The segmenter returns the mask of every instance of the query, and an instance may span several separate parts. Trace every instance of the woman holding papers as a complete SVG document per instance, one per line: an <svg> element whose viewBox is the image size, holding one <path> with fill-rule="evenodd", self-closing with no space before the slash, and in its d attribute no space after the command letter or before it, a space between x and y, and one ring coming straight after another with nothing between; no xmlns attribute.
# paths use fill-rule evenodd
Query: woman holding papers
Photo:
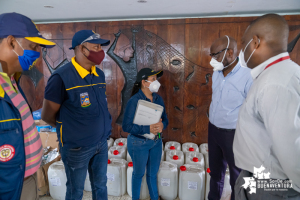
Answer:
<svg viewBox="0 0 300 200"><path fill-rule="evenodd" d="M162 140L161 138L162 130L166 128L168 124L168 119L165 110L165 106L162 98L157 93L161 84L156 80L163 75L163 71L154 71L148 68L144 68L138 72L136 81L132 91L132 96L127 104L122 127L124 131L129 133L127 144L129 153L132 159L133 163L132 190L132 200L139 200L141 184L146 168L147 174L147 182L151 199L156 200L160 199L158 194L157 183L157 175L160 164L162 152ZM137 125L137 120L141 124L141 120L134 119L135 117L139 118L138 115L145 117L145 116L149 117L149 120L157 119L157 123L149 125ZM159 115L155 115L155 111L160 110L158 109L152 112L156 105L162 111ZM148 124L145 120L143 124ZM142 102L144 106L140 106Z"/></svg>

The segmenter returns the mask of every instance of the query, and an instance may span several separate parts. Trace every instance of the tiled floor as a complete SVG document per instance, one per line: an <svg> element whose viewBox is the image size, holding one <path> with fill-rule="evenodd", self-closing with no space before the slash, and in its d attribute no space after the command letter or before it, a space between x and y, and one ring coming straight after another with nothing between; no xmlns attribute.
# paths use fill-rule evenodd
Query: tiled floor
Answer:
<svg viewBox="0 0 300 200"><path fill-rule="evenodd" d="M121 197L118 197L108 196L108 200L131 200L132 198L128 195L127 194ZM84 193L83 200L92 200L92 194L93 193L89 192L84 191ZM40 197L40 200L54 200L50 197L48 196L46 197ZM179 198L174 199L177 200L179 200ZM149 199L151 198L147 199L145 200L151 200Z"/></svg>

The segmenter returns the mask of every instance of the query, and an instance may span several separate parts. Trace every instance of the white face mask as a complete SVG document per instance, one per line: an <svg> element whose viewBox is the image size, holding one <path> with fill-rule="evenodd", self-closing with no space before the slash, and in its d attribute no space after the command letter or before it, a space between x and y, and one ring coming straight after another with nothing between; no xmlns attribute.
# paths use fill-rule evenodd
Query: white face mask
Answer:
<svg viewBox="0 0 300 200"><path fill-rule="evenodd" d="M246 46L243 52L242 48L239 55L239 59L240 61L241 67L248 68L247 65L247 64L252 56L256 49L255 48L249 57L247 61L245 61L244 54L244 53L246 49L253 39L251 39ZM258 38L259 42L260 44L260 41Z"/></svg>
<svg viewBox="0 0 300 200"><path fill-rule="evenodd" d="M149 87L148 87L151 92L154 93L158 92L159 89L161 85L157 80L156 80L152 82L151 81L147 81L147 82L151 82L150 87L149 85Z"/></svg>
<svg viewBox="0 0 300 200"><path fill-rule="evenodd" d="M210 62L210 65L213 67L213 71L222 71L224 69L223 60L221 61L223 62L219 62L215 59L213 57Z"/></svg>
<svg viewBox="0 0 300 200"><path fill-rule="evenodd" d="M237 58L228 65L224 67L223 63L222 62L218 62L216 59L212 58L211 62L210 60L210 65L213 66L214 69L212 70L217 71L221 71L229 66L235 62Z"/></svg>
<svg viewBox="0 0 300 200"><path fill-rule="evenodd" d="M211 59L210 64L214 69L212 70L217 71L221 71L225 68L226 68L232 64L233 63L234 63L237 58L231 63L228 65L224 67L223 62L224 59L227 52L228 46L229 48L230 40L229 38L226 34L227 40L228 38L228 43L223 57L221 62L219 62L214 58Z"/></svg>

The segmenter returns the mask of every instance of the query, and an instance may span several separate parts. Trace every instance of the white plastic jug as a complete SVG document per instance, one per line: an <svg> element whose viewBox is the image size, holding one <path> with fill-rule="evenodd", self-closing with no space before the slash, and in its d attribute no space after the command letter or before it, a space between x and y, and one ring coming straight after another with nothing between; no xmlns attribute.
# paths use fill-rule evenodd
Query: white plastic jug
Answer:
<svg viewBox="0 0 300 200"><path fill-rule="evenodd" d="M209 158L208 154L209 150L208 149L208 144L206 143L204 143L199 146L200 150L200 151L203 155L205 160L205 167L206 169L209 168Z"/></svg>
<svg viewBox="0 0 300 200"><path fill-rule="evenodd" d="M208 144L206 143L204 143L199 146L200 147L200 151L203 153L205 160L205 172L206 170L205 175L205 200L208 200L208 195L210 188L210 172L209 163L209 159L208 152L209 154L208 148Z"/></svg>
<svg viewBox="0 0 300 200"><path fill-rule="evenodd" d="M86 191L90 191L88 192L92 191L91 185L89 177L89 173L87 171L86 181L85 179L84 190Z"/></svg>
<svg viewBox="0 0 300 200"><path fill-rule="evenodd" d="M50 194L53 199L58 200L64 200L66 195L66 184L67 180L65 172L65 169L62 161L59 161L52 164L51 164L48 170L48 177Z"/></svg>
<svg viewBox="0 0 300 200"><path fill-rule="evenodd" d="M126 159L127 157L127 162L132 162L132 159L128 151L127 152L127 156Z"/></svg>
<svg viewBox="0 0 300 200"><path fill-rule="evenodd" d="M203 169L205 166L204 157L202 153L196 152L187 152L185 156L185 164L197 164L201 166Z"/></svg>
<svg viewBox="0 0 300 200"><path fill-rule="evenodd" d="M166 152L166 161L173 163L177 165L177 169L179 170L179 167L183 165L184 163L184 155L182 151L176 150L169 150L167 151Z"/></svg>
<svg viewBox="0 0 300 200"><path fill-rule="evenodd" d="M119 138L114 141L114 146L118 146L125 147L127 150L127 138Z"/></svg>
<svg viewBox="0 0 300 200"><path fill-rule="evenodd" d="M175 141L168 141L170 142L166 142L165 147L165 151L172 150L179 150L180 152L181 148L181 144Z"/></svg>
<svg viewBox="0 0 300 200"><path fill-rule="evenodd" d="M200 200L204 199L204 185L205 173L203 168L198 165L194 165L186 164L185 165L180 167L179 184L179 196L180 200Z"/></svg>
<svg viewBox="0 0 300 200"><path fill-rule="evenodd" d="M164 145L162 141L162 154L161 161L165 161L165 158Z"/></svg>
<svg viewBox="0 0 300 200"><path fill-rule="evenodd" d="M166 160L165 155L165 151L163 149L162 152L161 161L165 161Z"/></svg>
<svg viewBox="0 0 300 200"><path fill-rule="evenodd" d="M127 161L123 159L117 159L113 158L109 160L108 159L107 174L107 191L108 195L115 196L121 196L125 194L126 193L127 185L126 187L127 178L126 180L127 174Z"/></svg>
<svg viewBox="0 0 300 200"><path fill-rule="evenodd" d="M132 179L133 167L133 163L131 162L128 163L127 176L127 192L130 197L132 197ZM146 199L150 197L150 196L146 179L146 171L145 174L142 179L140 194L140 199Z"/></svg>
<svg viewBox="0 0 300 200"><path fill-rule="evenodd" d="M227 167L226 172L224 180L224 185L222 195L220 200L230 200L231 198L231 194L232 192L230 183L230 179L229 168L228 169Z"/></svg>
<svg viewBox="0 0 300 200"><path fill-rule="evenodd" d="M205 200L208 200L208 194L210 190L210 168L207 168L206 170L206 174L205 189Z"/></svg>
<svg viewBox="0 0 300 200"><path fill-rule="evenodd" d="M113 146L114 142L113 138L109 138L111 139L107 140L108 145L108 149Z"/></svg>
<svg viewBox="0 0 300 200"><path fill-rule="evenodd" d="M184 153L184 154L188 152L199 152L199 148L197 144L188 142L189 143L184 143L182 146L182 150Z"/></svg>
<svg viewBox="0 0 300 200"><path fill-rule="evenodd" d="M199 146L200 150L200 151L202 154L207 153L208 153L208 144L206 143L204 143Z"/></svg>
<svg viewBox="0 0 300 200"><path fill-rule="evenodd" d="M172 200L176 198L178 194L178 174L177 165L170 162L164 161L162 162L161 162L159 170L157 175L157 179L158 183L157 182L159 195L163 199L168 200Z"/></svg>
<svg viewBox="0 0 300 200"><path fill-rule="evenodd" d="M127 152L125 147L119 146L113 146L109 149L108 154L108 159L114 158L125 159L126 157L126 152Z"/></svg>

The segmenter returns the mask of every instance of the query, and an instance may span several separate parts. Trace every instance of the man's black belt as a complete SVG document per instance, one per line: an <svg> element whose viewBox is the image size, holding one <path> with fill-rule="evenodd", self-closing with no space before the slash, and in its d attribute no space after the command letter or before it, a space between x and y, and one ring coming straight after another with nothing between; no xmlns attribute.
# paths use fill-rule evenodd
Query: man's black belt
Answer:
<svg viewBox="0 0 300 200"><path fill-rule="evenodd" d="M211 123L211 125L215 127L217 129L221 131L227 132L231 132L236 130L234 129L228 129L220 128Z"/></svg>

